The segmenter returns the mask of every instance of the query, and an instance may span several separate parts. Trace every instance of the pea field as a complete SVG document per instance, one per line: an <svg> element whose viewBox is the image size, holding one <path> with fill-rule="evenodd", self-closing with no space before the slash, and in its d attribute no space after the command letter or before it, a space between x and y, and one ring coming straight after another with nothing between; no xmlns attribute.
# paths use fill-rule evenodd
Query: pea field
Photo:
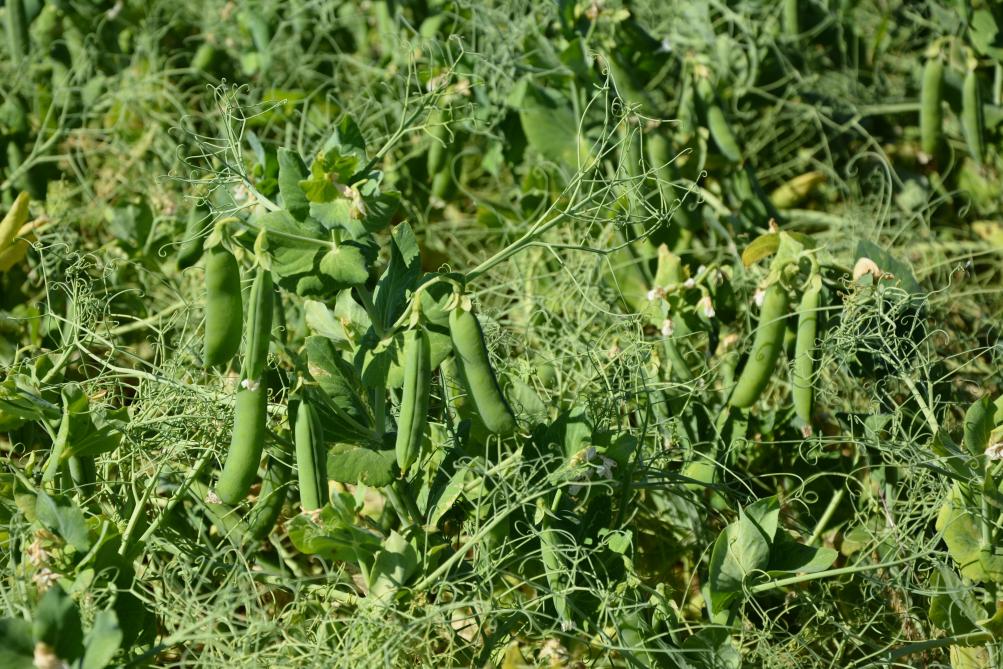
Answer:
<svg viewBox="0 0 1003 669"><path fill-rule="evenodd" d="M6 0L0 7L0 627L2 669L145 667L838 669L1003 667L1003 4L994 0L204 0Z"/></svg>

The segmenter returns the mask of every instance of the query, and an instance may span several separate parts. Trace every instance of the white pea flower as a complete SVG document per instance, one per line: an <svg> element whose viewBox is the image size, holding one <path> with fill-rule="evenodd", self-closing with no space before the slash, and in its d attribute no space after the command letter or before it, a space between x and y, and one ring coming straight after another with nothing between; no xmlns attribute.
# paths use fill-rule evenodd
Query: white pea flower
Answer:
<svg viewBox="0 0 1003 669"><path fill-rule="evenodd" d="M572 631L575 629L575 625L573 621L569 620L562 620L560 624L562 631L567 633Z"/></svg>
<svg viewBox="0 0 1003 669"><path fill-rule="evenodd" d="M240 382L241 387L253 392L258 390L260 386L260 382L257 380L249 379L245 379Z"/></svg>
<svg viewBox="0 0 1003 669"><path fill-rule="evenodd" d="M33 665L38 669L65 669L68 667L67 663L58 657L55 652L54 648L43 642L40 641L35 644L33 655Z"/></svg>
<svg viewBox="0 0 1003 669"><path fill-rule="evenodd" d="M668 37L664 37L661 41L659 47L656 51L656 53L671 53L673 49L672 43Z"/></svg>
<svg viewBox="0 0 1003 669"><path fill-rule="evenodd" d="M700 265L697 269L696 275L699 276L703 274L706 270L706 266L704 265Z"/></svg>
<svg viewBox="0 0 1003 669"><path fill-rule="evenodd" d="M666 293L664 288L660 286L656 286L648 291L647 295L647 299L649 302L664 298Z"/></svg>
<svg viewBox="0 0 1003 669"><path fill-rule="evenodd" d="M765 290L761 289L757 289L753 297L753 301L757 308L761 308L763 304L765 297Z"/></svg>
<svg viewBox="0 0 1003 669"><path fill-rule="evenodd" d="M986 449L985 454L988 460L994 461L999 460L1003 460L1003 441L999 441L989 445Z"/></svg>
<svg viewBox="0 0 1003 669"><path fill-rule="evenodd" d="M683 285L684 285L684 287L688 289L693 288L696 284L695 279L692 277L688 278L687 278Z"/></svg>
<svg viewBox="0 0 1003 669"><path fill-rule="evenodd" d="M43 567L34 574L32 578L39 590L44 591L46 590L59 580L60 576L47 567Z"/></svg>
<svg viewBox="0 0 1003 669"><path fill-rule="evenodd" d="M604 456L601 456L601 464L598 468L596 474L602 478L611 478L613 468L617 467L617 463L613 460Z"/></svg>
<svg viewBox="0 0 1003 669"><path fill-rule="evenodd" d="M715 318L716 312L712 303L710 295L706 295L700 300L699 305L705 315L708 319Z"/></svg>
<svg viewBox="0 0 1003 669"><path fill-rule="evenodd" d="M661 331L662 335L667 337L672 335L674 328L674 322L670 319L665 319L662 323L661 327Z"/></svg>

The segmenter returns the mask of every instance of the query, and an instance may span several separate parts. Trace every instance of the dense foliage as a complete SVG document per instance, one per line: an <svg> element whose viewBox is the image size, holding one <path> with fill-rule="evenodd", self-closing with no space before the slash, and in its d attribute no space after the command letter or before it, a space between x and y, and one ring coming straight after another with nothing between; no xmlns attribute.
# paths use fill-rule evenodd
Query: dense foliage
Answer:
<svg viewBox="0 0 1003 669"><path fill-rule="evenodd" d="M1003 663L1003 346L1003 211L1003 10L996 2L595 0L250 1L7 0L0 60L0 478L0 666L551 667L989 667Z"/></svg>

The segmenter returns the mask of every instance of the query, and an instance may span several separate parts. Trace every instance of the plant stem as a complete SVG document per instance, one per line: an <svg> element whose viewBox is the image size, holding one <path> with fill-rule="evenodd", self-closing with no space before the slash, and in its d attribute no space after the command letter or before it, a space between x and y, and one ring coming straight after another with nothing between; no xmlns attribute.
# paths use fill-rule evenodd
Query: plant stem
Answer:
<svg viewBox="0 0 1003 669"><path fill-rule="evenodd" d="M842 488L835 492L821 517L817 523L811 535L806 542L809 546L818 541L819 538L845 495L846 489Z"/></svg>

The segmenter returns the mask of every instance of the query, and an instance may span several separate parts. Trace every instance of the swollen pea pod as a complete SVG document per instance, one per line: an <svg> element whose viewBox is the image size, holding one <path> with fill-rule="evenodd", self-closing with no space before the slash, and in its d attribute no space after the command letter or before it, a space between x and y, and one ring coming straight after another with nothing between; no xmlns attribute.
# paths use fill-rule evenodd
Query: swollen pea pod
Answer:
<svg viewBox="0 0 1003 669"><path fill-rule="evenodd" d="M207 293L205 339L205 366L225 366L239 350L243 317L240 284L240 270L232 253L220 246L216 246L210 252L206 264L206 287Z"/></svg>
<svg viewBox="0 0 1003 669"><path fill-rule="evenodd" d="M963 83L962 96L962 126L970 154L976 162L982 164L984 160L984 114L979 83L975 68L969 68Z"/></svg>
<svg viewBox="0 0 1003 669"><path fill-rule="evenodd" d="M255 479L267 432L266 424L267 410L267 388L262 384L253 387L250 384L237 392L234 422L230 446L215 491L220 500L227 504L236 505L245 497Z"/></svg>
<svg viewBox="0 0 1003 669"><path fill-rule="evenodd" d="M811 285L804 291L799 308L792 383L792 392L796 414L806 425L806 432L810 427L814 397L813 380L815 364L815 352L818 327L818 315L821 302L822 289L821 282L813 280Z"/></svg>
<svg viewBox="0 0 1003 669"><path fill-rule="evenodd" d="M254 541L260 541L267 537L277 521L287 497L291 478L290 453L284 447L278 455L269 452L267 469L263 477L262 484L256 500L246 517L246 529L244 534L245 538Z"/></svg>
<svg viewBox="0 0 1003 669"><path fill-rule="evenodd" d="M717 100L716 94L708 78L701 78L697 85L697 92L703 105L707 125L711 136L722 155L731 162L737 163L742 161L742 152L724 113Z"/></svg>
<svg viewBox="0 0 1003 669"><path fill-rule="evenodd" d="M416 328L405 333L404 353L404 383L395 444L396 458L401 471L406 473L411 466L418 458L427 421L431 384L431 354L428 336L422 328Z"/></svg>
<svg viewBox="0 0 1003 669"><path fill-rule="evenodd" d="M326 451L324 447L323 428L309 400L303 400L297 410L294 435L296 452L296 462L301 506L304 512L324 507L328 500L328 487L326 467Z"/></svg>
<svg viewBox="0 0 1003 669"><path fill-rule="evenodd" d="M490 363L480 324L476 316L470 311L460 306L450 312L449 327L461 379L466 382L468 391L479 415L487 429L494 434L510 434L515 430L516 424L515 418L500 388Z"/></svg>
<svg viewBox="0 0 1003 669"><path fill-rule="evenodd" d="M261 380L268 348L272 319L273 293L271 273L260 266L252 289L246 339L247 343L242 374L241 388L237 395L234 423L230 446L216 490L217 495L224 503L235 505L246 495L255 478L266 438L267 388Z"/></svg>
<svg viewBox="0 0 1003 669"><path fill-rule="evenodd" d="M778 282L767 287L761 309L759 322L749 356L729 399L729 405L740 408L747 408L754 404L764 390L772 375L783 344L785 324L789 303L788 293Z"/></svg>
<svg viewBox="0 0 1003 669"><path fill-rule="evenodd" d="M943 92L943 63L938 54L929 58L926 62L923 70L921 90L920 121L921 147L922 151L931 156L936 154L942 142L943 114L942 106Z"/></svg>
<svg viewBox="0 0 1003 669"><path fill-rule="evenodd" d="M251 291L246 333L246 345L244 362L243 377L250 381L256 382L260 379L264 369L271 337L274 300L274 290L271 272L259 266Z"/></svg>
<svg viewBox="0 0 1003 669"><path fill-rule="evenodd" d="M176 263L179 270L185 269L194 265L201 258L203 251L204 234L202 228L202 224L207 212L199 208L193 208L189 215L184 234L184 240L178 250Z"/></svg>

